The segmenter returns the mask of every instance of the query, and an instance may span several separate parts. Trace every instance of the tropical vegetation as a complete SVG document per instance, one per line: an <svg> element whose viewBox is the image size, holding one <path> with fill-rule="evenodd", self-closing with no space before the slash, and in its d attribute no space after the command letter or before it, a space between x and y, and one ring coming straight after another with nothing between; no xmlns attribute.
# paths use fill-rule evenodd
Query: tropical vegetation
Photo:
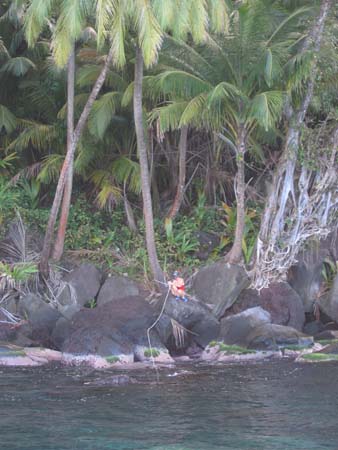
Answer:
<svg viewBox="0 0 338 450"><path fill-rule="evenodd" d="M73 258L95 260L110 270L139 274L161 286L172 267L191 271L201 263L199 238L202 231L216 238L217 244L202 258L223 258L230 263L245 263L255 288L260 289L273 280L283 277L308 239L324 237L336 227L338 210L337 187L338 103L337 95L338 37L337 5L331 0L312 1L298 0L122 0L2 0L0 7L0 231L2 238L18 212L28 229L44 237L39 258L39 272L48 278L50 262Z"/></svg>

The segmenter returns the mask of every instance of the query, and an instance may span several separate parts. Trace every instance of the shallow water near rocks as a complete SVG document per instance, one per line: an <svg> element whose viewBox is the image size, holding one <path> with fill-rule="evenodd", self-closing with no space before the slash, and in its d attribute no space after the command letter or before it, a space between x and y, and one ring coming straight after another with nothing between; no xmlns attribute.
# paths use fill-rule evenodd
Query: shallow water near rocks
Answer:
<svg viewBox="0 0 338 450"><path fill-rule="evenodd" d="M109 386L97 387L84 384L98 378L106 378L117 371L92 371L82 368L64 368L56 366L33 368L0 368L0 410L1 450L90 450L112 449L117 450L205 450L222 449L281 450L298 449L311 450L338 449L338 430L337 423L338 401L338 363L300 364L286 360L255 363L234 364L223 366L185 366L161 370L159 374L160 383L156 385L156 375L151 369L129 373L141 383L114 387Z"/></svg>

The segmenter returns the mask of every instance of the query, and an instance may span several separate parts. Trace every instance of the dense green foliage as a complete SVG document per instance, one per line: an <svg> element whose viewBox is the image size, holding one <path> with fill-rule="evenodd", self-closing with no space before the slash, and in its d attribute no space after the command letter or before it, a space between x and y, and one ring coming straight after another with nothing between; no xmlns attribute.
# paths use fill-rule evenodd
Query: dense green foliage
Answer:
<svg viewBox="0 0 338 450"><path fill-rule="evenodd" d="M205 33L198 27L208 16L198 17L199 8L185 9L189 2L182 2L180 14L187 17L184 28L179 20L173 27L176 1L136 2L137 8L133 13L133 2L126 1L124 10L119 1L104 2L84 1L78 11L73 2L4 0L0 6L0 238L4 233L18 210L26 225L42 234L45 230L56 185L66 153L67 123L67 49L76 41L75 119L78 119L108 51L108 34L112 33L115 65L111 65L99 96L95 101L75 155L74 187L66 237L67 257L93 259L111 270L150 275L144 241L144 223L142 211L140 169L137 150L132 106L135 35L139 37L147 71L144 77L144 122L150 166L156 237L159 258L165 273L176 267L192 269L199 265L197 232L204 231L220 237L219 245L208 255L212 258L224 255L234 241L236 225L236 174L240 158L244 162L246 193L245 225L242 248L244 262L248 264L252 258L268 184L282 150L287 125L283 113L287 101L297 106L304 95L312 56L311 51L302 52L305 39L318 13L317 2L272 0L222 1L208 2L212 27ZM315 171L318 159L325 150L337 119L338 39L337 10L333 9L325 28L314 95L305 120L298 166L306 165ZM184 202L175 221L164 226L164 219L175 197L177 187L180 128L189 125ZM238 154L237 149L241 133L245 134L245 152ZM144 24L135 19L138 8L146 14ZM223 15L214 17L216 5L222 6ZM130 229L130 214L136 222L137 231ZM318 142L315 138L320 127L325 136ZM227 35L217 33L226 26ZM311 146L313 152L304 151Z"/></svg>

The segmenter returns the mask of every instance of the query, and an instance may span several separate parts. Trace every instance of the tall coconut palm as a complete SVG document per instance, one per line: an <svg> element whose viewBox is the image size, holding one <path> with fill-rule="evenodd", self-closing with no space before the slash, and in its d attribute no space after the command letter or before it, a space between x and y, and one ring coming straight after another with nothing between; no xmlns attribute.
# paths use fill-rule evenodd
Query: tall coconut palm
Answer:
<svg viewBox="0 0 338 450"><path fill-rule="evenodd" d="M190 35L195 43L202 43L207 38L208 21L211 27L220 31L225 31L227 14L225 0L196 0L192 2L188 0L102 0L100 5L106 5L102 9L99 25L99 42L106 31L110 31L115 47L115 53L119 64L123 64L125 60L125 43L128 30L134 36L135 54L135 77L133 87L133 94L134 116L139 160L140 162L144 217L146 226L146 242L150 265L154 278L160 282L164 279L157 255L155 242L151 193L147 149L144 130L144 120L142 100L143 76L144 65L147 69L156 63L165 32L170 32L175 36L184 40Z"/></svg>
<svg viewBox="0 0 338 450"><path fill-rule="evenodd" d="M94 102L104 82L110 64L113 58L114 48L111 46L100 73L94 85L73 133L69 134L67 153L62 167L47 227L41 256L40 267L41 272L45 274L48 272L48 262L52 246L54 229L66 182L72 175L73 164L75 151L82 134ZM58 17L53 35L52 47L55 60L60 67L64 67L73 53L75 43L85 26L87 17L94 12L94 5L92 1L76 2L70 0L61 2L60 14ZM55 0L44 1L38 0L32 0L26 12L25 25L28 44L33 46L45 25L53 9L59 2ZM59 245L56 249L56 256L59 257L62 252L67 213L70 205L71 185L68 181L66 193L67 197L59 239ZM72 129L72 99L68 98L70 102L69 109L68 124ZM74 83L74 75L70 74L68 79L69 83ZM73 63L69 64L70 71L74 70ZM68 86L69 93L73 93L73 88Z"/></svg>
<svg viewBox="0 0 338 450"><path fill-rule="evenodd" d="M251 147L258 132L273 130L281 116L284 102L285 86L283 79L285 72L284 67L291 56L290 48L300 38L300 34L296 32L299 19L303 17L307 10L303 8L290 13L283 11L275 2L258 1L240 4L233 12L229 27L229 35L225 38L214 35L209 37L205 45L195 48L168 38L168 51L163 52L162 64L176 68L169 68L147 82L153 95L164 96L168 101L167 105L156 109L152 114L152 119L159 121L162 131L189 126L214 130L236 154L237 173L235 181L235 191L237 203L237 219L234 243L227 257L228 261L234 263L241 260L245 220L245 159L247 151Z"/></svg>

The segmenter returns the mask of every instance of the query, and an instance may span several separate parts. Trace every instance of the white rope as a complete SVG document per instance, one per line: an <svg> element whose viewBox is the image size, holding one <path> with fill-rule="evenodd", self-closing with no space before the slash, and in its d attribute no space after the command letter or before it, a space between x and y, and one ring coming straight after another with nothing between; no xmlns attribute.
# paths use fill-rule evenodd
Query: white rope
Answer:
<svg viewBox="0 0 338 450"><path fill-rule="evenodd" d="M168 290L159 315L154 322L147 330L147 335L149 348L152 364L156 372L157 382L159 382L159 374L156 366L155 361L153 354L153 350L151 346L150 332L152 328L154 328L159 321L163 314L166 304L168 298L169 296L170 288L168 285Z"/></svg>

